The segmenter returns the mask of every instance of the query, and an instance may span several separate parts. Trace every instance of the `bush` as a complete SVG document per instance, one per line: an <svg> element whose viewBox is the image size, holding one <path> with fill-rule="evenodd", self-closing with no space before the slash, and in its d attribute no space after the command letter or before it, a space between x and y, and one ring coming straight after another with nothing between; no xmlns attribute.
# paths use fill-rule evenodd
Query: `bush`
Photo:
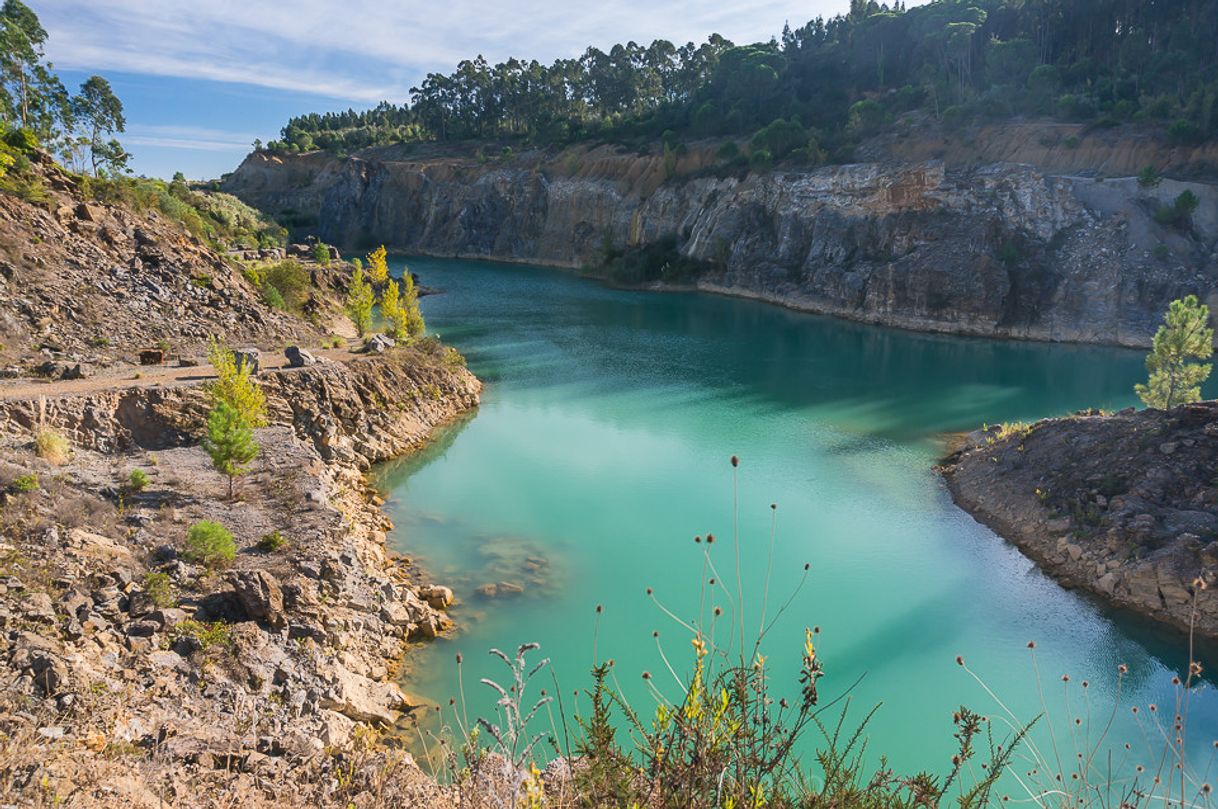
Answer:
<svg viewBox="0 0 1218 809"><path fill-rule="evenodd" d="M262 536L257 543L257 548L261 551L269 553L279 551L287 546L287 542L283 537L280 531L276 530Z"/></svg>
<svg viewBox="0 0 1218 809"><path fill-rule="evenodd" d="M151 572L145 575L143 582L143 589L156 607L163 609L173 607L176 603L173 590L172 580L168 574L159 572Z"/></svg>
<svg viewBox="0 0 1218 809"><path fill-rule="evenodd" d="M35 451L39 457L55 465L60 465L66 462L70 453L70 445L67 439L56 431L44 428L35 435Z"/></svg>
<svg viewBox="0 0 1218 809"><path fill-rule="evenodd" d="M14 491L26 493L36 491L41 488L38 476L33 473L16 477L13 482Z"/></svg>
<svg viewBox="0 0 1218 809"><path fill-rule="evenodd" d="M1171 205L1158 208L1155 212L1153 217L1160 225L1184 225L1190 222L1191 216L1199 204L1199 198L1190 190L1186 190L1177 196Z"/></svg>
<svg viewBox="0 0 1218 809"><path fill-rule="evenodd" d="M311 280L309 274L298 261L290 259L267 266L262 272L264 295L268 289L276 290L282 302L282 307L294 311L299 310L308 299Z"/></svg>
<svg viewBox="0 0 1218 809"><path fill-rule="evenodd" d="M1153 249L1152 253L1155 258L1161 261L1167 260L1171 255L1169 246L1164 243L1158 243Z"/></svg>
<svg viewBox="0 0 1218 809"><path fill-rule="evenodd" d="M231 533L219 523L205 520L197 523L189 529L184 556L188 561L205 564L208 568L219 567L231 562L236 556L236 546Z"/></svg>
<svg viewBox="0 0 1218 809"><path fill-rule="evenodd" d="M740 154L740 150L738 144L734 141L729 140L724 142L717 150L716 155L718 159L728 161L732 160Z"/></svg>
<svg viewBox="0 0 1218 809"><path fill-rule="evenodd" d="M320 240L313 245L312 254L315 261L319 264L327 267L330 263L330 253L328 245Z"/></svg>
<svg viewBox="0 0 1218 809"><path fill-rule="evenodd" d="M1148 165L1138 174L1138 185L1143 188L1152 188L1159 185L1162 178L1158 171L1152 166Z"/></svg>
<svg viewBox="0 0 1218 809"><path fill-rule="evenodd" d="M148 486L150 481L148 475L142 470L136 469L131 471L128 481L128 487L131 491L138 492L144 490Z"/></svg>
<svg viewBox="0 0 1218 809"><path fill-rule="evenodd" d="M214 647L231 647L232 643L231 633L228 627L221 621L206 623L191 619L177 623L173 628L170 634L172 639L190 638L196 641L202 650L206 651Z"/></svg>

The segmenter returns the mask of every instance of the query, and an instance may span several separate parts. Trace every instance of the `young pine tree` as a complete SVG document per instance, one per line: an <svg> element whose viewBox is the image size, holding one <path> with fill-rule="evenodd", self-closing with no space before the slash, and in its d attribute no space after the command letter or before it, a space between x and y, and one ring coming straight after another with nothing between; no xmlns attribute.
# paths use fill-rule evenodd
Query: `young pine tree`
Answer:
<svg viewBox="0 0 1218 809"><path fill-rule="evenodd" d="M382 245L367 256L368 263L367 276L371 284L379 288L385 285L389 279L389 271L387 261L387 253L386 248Z"/></svg>
<svg viewBox="0 0 1218 809"><path fill-rule="evenodd" d="M365 336L371 326L372 311L374 300L374 293L361 268L356 267L353 272L352 279L348 292L346 302L346 308L348 315L357 329L357 334L361 337Z"/></svg>
<svg viewBox="0 0 1218 809"><path fill-rule="evenodd" d="M228 478L228 499L233 499L235 478L245 473L247 466L256 456L260 446L254 441L252 429L235 408L224 402L219 402L212 410L208 418L208 433L203 443L204 448L211 458L214 467Z"/></svg>
<svg viewBox="0 0 1218 809"><path fill-rule="evenodd" d="M250 367L243 363L239 365L233 352L213 338L209 346L208 357L218 378L207 387L213 407L226 403L251 428L263 426L267 423L265 398L261 389L252 378Z"/></svg>
<svg viewBox="0 0 1218 809"><path fill-rule="evenodd" d="M1197 296L1191 295L1181 300L1172 301L1164 321L1154 337L1152 351L1145 362L1150 375L1147 384L1139 384L1134 388L1144 404L1151 408L1168 409L1183 404L1201 400L1201 384L1210 376L1212 364L1197 361L1207 360L1212 356L1214 331L1209 325L1209 308L1198 301Z"/></svg>

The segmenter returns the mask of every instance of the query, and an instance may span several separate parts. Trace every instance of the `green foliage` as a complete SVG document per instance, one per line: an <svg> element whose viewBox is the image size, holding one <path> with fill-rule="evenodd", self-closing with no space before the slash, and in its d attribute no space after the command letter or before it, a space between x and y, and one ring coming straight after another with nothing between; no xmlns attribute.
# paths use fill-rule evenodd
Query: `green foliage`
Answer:
<svg viewBox="0 0 1218 809"><path fill-rule="evenodd" d="M81 178L82 193L100 202L122 206L136 212L154 210L182 224L193 234L218 249L238 248L243 249L280 246L286 243L287 231L264 215L245 205L231 195L191 190L185 182L166 183L156 179L124 177Z"/></svg>
<svg viewBox="0 0 1218 809"><path fill-rule="evenodd" d="M275 307L298 313L308 300L311 283L310 275L300 263L293 258L273 263L260 268L260 275L262 293L265 299Z"/></svg>
<svg viewBox="0 0 1218 809"><path fill-rule="evenodd" d="M319 240L312 246L312 254L314 261L323 266L329 266L331 259L329 246Z"/></svg>
<svg viewBox="0 0 1218 809"><path fill-rule="evenodd" d="M1159 185L1162 178L1158 171L1152 165L1148 165L1138 174L1138 185L1143 188L1152 188Z"/></svg>
<svg viewBox="0 0 1218 809"><path fill-rule="evenodd" d="M231 632L226 624L220 621L205 623L192 619L187 619L176 624L170 634L171 641L181 638L191 638L199 644L200 649L206 652L215 648L230 648L232 644Z"/></svg>
<svg viewBox="0 0 1218 809"><path fill-rule="evenodd" d="M1146 361L1149 377L1147 384L1138 384L1134 389L1147 407L1165 409L1201 400L1201 386L1211 373L1212 367L1207 361L1212 355L1214 331L1209 325L1209 308L1198 301L1196 296L1191 295L1172 302L1161 326L1154 337L1152 350Z"/></svg>
<svg viewBox="0 0 1218 809"><path fill-rule="evenodd" d="M82 126L84 133L77 141L87 149L94 178L103 175L118 176L127 171L130 156L111 135L125 131L125 119L122 103L114 93L108 81L101 76L93 75L82 84L78 95L72 100L72 113L76 121Z"/></svg>
<svg viewBox="0 0 1218 809"><path fill-rule="evenodd" d="M268 553L276 552L285 548L288 544L282 535L280 531L276 530L262 536L259 540L256 546L259 550Z"/></svg>
<svg viewBox="0 0 1218 809"><path fill-rule="evenodd" d="M209 415L207 427L208 431L202 446L210 457L214 467L228 478L228 497L232 499L235 478L246 473L248 465L256 456L260 448L253 438L253 433L248 421L234 408L226 402L218 402Z"/></svg>
<svg viewBox="0 0 1218 809"><path fill-rule="evenodd" d="M36 491L41 488L38 476L34 472L16 477L12 483L14 491L25 493Z"/></svg>
<svg viewBox="0 0 1218 809"><path fill-rule="evenodd" d="M167 574L162 572L150 572L145 575L143 581L143 590L149 597L155 606L162 609L170 608L176 605L176 601L171 577Z"/></svg>
<svg viewBox="0 0 1218 809"><path fill-rule="evenodd" d="M460 62L452 73L431 73L412 90L409 105L382 104L369 111L303 115L289 121L272 149L297 152L316 148L347 152L380 144L487 139L547 144L603 139L661 141L671 149L692 138L749 135L779 118L814 131L831 159L848 159L851 141L877 133L903 112L921 109L953 129L976 119L1006 120L1016 116L1049 116L1106 127L1128 121L1162 121L1172 143L1190 144L1218 136L1218 53L1209 45L1218 39L1218 0L1198 0L1185 14L1169 3L1091 3L1081 10L1075 0L1032 2L977 0L884 5L858 0L847 13L786 28L778 41L738 46L716 35L701 43L630 42L545 64L516 58L495 65L480 57ZM777 161L783 156L766 146Z"/></svg>
<svg viewBox="0 0 1218 809"><path fill-rule="evenodd" d="M1182 225L1190 222L1191 216L1199 204L1199 198L1190 190L1186 190L1177 196L1171 205L1158 208L1154 214L1155 221L1164 225Z"/></svg>
<svg viewBox="0 0 1218 809"><path fill-rule="evenodd" d="M67 438L57 431L47 428L42 428L37 431L34 438L35 451L38 456L52 464L61 465L67 461L71 451L71 446Z"/></svg>
<svg viewBox="0 0 1218 809"><path fill-rule="evenodd" d="M1171 251L1167 244L1163 243L1157 243L1152 251L1153 256L1160 261L1166 261L1171 255Z"/></svg>
<svg viewBox="0 0 1218 809"><path fill-rule="evenodd" d="M363 337L367 334L371 325L373 307L375 299L373 287L366 279L363 271L360 267L356 267L353 272L345 303L346 312L357 330L358 336Z"/></svg>
<svg viewBox="0 0 1218 809"><path fill-rule="evenodd" d="M150 482L148 475L143 470L137 469L133 469L128 478L127 487L130 491L139 492L147 488Z"/></svg>
<svg viewBox="0 0 1218 809"><path fill-rule="evenodd" d="M675 237L668 236L646 246L620 251L611 248L607 250L604 262L595 272L617 283L632 284L659 282L679 284L693 281L709 268L706 264L682 254L677 250Z"/></svg>
<svg viewBox="0 0 1218 809"><path fill-rule="evenodd" d="M399 341L421 336L426 328L419 308L417 291L410 271L406 267L400 287L396 280L388 279L381 301L381 316L385 320L390 336Z"/></svg>
<svg viewBox="0 0 1218 809"><path fill-rule="evenodd" d="M266 425L266 412L265 397L261 389L253 379L252 370L248 365L237 363L234 353L221 343L214 340L209 343L208 359L218 377L206 387L214 409L223 403L233 410L244 424L252 428Z"/></svg>
<svg viewBox="0 0 1218 809"><path fill-rule="evenodd" d="M186 547L183 555L188 561L203 564L210 568L220 567L232 562L236 554L236 546L231 533L217 522L205 520L196 523L189 529L186 541Z"/></svg>

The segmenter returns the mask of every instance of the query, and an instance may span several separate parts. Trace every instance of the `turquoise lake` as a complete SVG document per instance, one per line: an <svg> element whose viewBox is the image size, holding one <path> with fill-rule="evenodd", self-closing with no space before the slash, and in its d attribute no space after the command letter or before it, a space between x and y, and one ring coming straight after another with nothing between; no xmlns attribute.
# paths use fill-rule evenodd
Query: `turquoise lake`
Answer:
<svg viewBox="0 0 1218 809"><path fill-rule="evenodd" d="M595 659L614 658L617 680L645 717L655 708L640 676L645 669L670 699L679 693L657 650L654 630L677 671L689 668L692 636L646 597L650 586L665 606L687 621L697 613L705 547L694 535L716 534L711 556L731 591L714 599L727 613L716 628L720 644L732 635L734 590L732 454L740 457L737 482L745 625L752 641L764 604L772 617L811 564L808 581L763 642L775 693L795 696L804 626L819 626L825 701L849 690L852 718L882 703L871 724L869 756L886 755L897 772L946 771L953 748L951 713L963 704L997 718L1000 706L954 660L960 654L1008 708L1024 722L1049 709L1037 739L1073 751L1089 714L1093 736L1112 704L1120 662L1128 665L1109 747L1132 743L1134 761L1148 758L1146 711L1135 717L1129 706L1174 706L1173 673L1187 666L1186 638L1060 588L1009 545L954 506L932 467L944 449L944 433L1098 407L1114 409L1137 404L1131 387L1144 377L1143 351L923 335L844 322L708 294L620 291L569 273L537 267L423 258L408 261L424 285L444 291L421 302L429 330L461 350L486 387L479 412L442 432L430 449L378 472L396 528L390 542L459 595L459 633L412 654L407 690L444 705L458 694L455 655L462 652L468 717L494 712L493 694L478 678L507 676L486 650L536 641L551 662L568 714L588 704L574 699ZM1206 770L1218 731L1218 700L1206 681L1189 696L1194 766ZM505 583L524 592L482 597L477 588ZM1029 650L1034 639L1044 705ZM772 557L770 503L777 503Z"/></svg>

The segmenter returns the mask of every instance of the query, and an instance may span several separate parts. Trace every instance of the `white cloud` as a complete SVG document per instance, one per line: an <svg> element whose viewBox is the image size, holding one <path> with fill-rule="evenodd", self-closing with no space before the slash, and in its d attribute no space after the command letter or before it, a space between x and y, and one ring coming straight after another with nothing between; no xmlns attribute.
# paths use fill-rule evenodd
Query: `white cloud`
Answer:
<svg viewBox="0 0 1218 809"><path fill-rule="evenodd" d="M255 136L248 134L203 127L164 125L132 124L123 137L124 142L129 145L217 152L230 152L248 150Z"/></svg>
<svg viewBox="0 0 1218 809"><path fill-rule="evenodd" d="M289 4L250 0L46 0L35 6L50 34L49 52L58 67L209 79L312 93L354 102L405 101L409 90L427 71L450 71L458 60L482 54L494 62L512 55L545 61L577 55L589 45L606 48L618 41L701 41L714 31L741 43L769 38L789 19L796 26L819 13L830 14L844 9L847 0L771 0L713 3L702 0L625 0L611 5L600 0L515 0L454 0L447 2L372 0L294 0Z"/></svg>

